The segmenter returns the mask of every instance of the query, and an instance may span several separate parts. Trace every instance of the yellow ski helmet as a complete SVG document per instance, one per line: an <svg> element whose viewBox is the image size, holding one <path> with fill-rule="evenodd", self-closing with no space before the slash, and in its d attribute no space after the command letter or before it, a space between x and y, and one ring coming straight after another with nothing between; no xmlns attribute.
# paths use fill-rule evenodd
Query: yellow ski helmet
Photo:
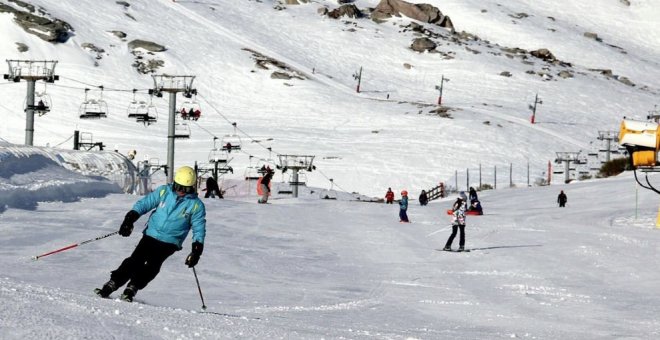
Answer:
<svg viewBox="0 0 660 340"><path fill-rule="evenodd" d="M183 166L178 169L175 174L174 178L174 182L182 186L191 187L195 186L196 182L196 174L193 168L187 166Z"/></svg>

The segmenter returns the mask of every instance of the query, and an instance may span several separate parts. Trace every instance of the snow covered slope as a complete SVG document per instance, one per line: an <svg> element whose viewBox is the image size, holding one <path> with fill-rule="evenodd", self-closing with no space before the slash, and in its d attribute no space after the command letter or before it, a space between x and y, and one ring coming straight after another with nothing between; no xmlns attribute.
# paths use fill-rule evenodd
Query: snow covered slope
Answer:
<svg viewBox="0 0 660 340"><path fill-rule="evenodd" d="M306 174L309 185L328 188L331 179L345 191L381 196L387 187L417 193L468 169L515 166L514 183L526 183L528 161L532 178L541 177L557 151L588 152L602 148L597 131L616 130L622 115L644 117L654 108L660 84L657 57L660 52L656 21L660 6L649 1L634 1L627 7L622 1L582 1L578 3L545 1L426 1L450 16L458 32L465 31L479 38L455 40L446 29L422 23L433 35L438 53L415 53L408 47L420 34L409 30L411 20L403 16L378 24L368 19L332 19L318 13L320 7L337 8L337 1L321 0L299 5L282 6L276 1L147 1L82 3L73 0L32 2L75 27L74 35L65 43L52 45L28 34L12 23L11 14L0 14L1 46L5 59L59 60L56 70L61 79L45 88L53 100L53 112L36 119L35 144L70 148L69 138L76 129L93 133L94 138L123 153L136 149L139 157L166 159L166 99L156 98L161 120L148 128L127 118L126 110L134 88L139 89L138 99L149 100L144 91L153 86L151 76L140 74L130 65L136 61L127 44L136 38L163 44L168 50L142 56L165 62L159 73L196 75L195 84L204 117L191 125L192 139L177 141L176 166L205 161L215 138L233 133L232 121L237 123L245 148L233 158L234 178L240 178L246 168L261 158L277 160L277 154L315 155L318 171ZM0 137L16 144L23 141L25 121L22 111L25 82L0 84L0 110L6 122L0 128ZM86 87L97 97L100 84L104 86L103 98L109 103L109 119L82 122L77 115ZM255 66L254 54L265 56L286 64L304 79L272 80L273 65L268 71ZM556 66L529 55L515 54L516 48L532 51L546 47L559 60L573 66ZM443 77L450 79L443 87L443 104L450 109L448 119L432 113L439 93L435 88ZM531 105L537 93L544 103L537 107L536 124L529 124ZM358 0L353 3L364 11L379 4L376 0ZM355 93L354 72L363 67L361 93ZM17 41L30 47L27 52L18 52ZM92 44L105 52L91 52L87 44ZM119 39L112 31L125 32L126 39ZM573 77L564 79L557 74L566 71ZM630 80L634 87L617 80Z"/></svg>

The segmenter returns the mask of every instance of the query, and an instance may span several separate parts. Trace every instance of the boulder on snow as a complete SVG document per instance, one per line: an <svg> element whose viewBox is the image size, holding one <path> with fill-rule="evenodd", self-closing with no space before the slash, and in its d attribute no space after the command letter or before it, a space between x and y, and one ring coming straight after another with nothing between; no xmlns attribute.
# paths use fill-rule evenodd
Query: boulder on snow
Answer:
<svg viewBox="0 0 660 340"><path fill-rule="evenodd" d="M144 40L136 39L134 40L133 40L128 43L128 47L132 50L136 49L137 48L141 48L146 50L150 52L162 52L168 50L163 46L154 42Z"/></svg>
<svg viewBox="0 0 660 340"><path fill-rule="evenodd" d="M430 39L425 37L421 38L416 38L414 39L412 44L411 45L411 49L417 52L422 52L434 50L437 46L437 44Z"/></svg>
<svg viewBox="0 0 660 340"><path fill-rule="evenodd" d="M336 9L328 12L327 16L334 19L337 19L343 16L346 16L352 18L361 18L363 15L359 8L353 4L345 4Z"/></svg>
<svg viewBox="0 0 660 340"><path fill-rule="evenodd" d="M36 36L43 40L53 43L63 43L67 41L69 37L73 35L73 28L67 23L61 20L55 18L51 18L49 14L42 8L36 9L33 5L20 1L13 1L23 9L16 8L0 3L0 13L10 13L14 14L14 22L27 32Z"/></svg>
<svg viewBox="0 0 660 340"><path fill-rule="evenodd" d="M381 0L372 13L372 19L376 21L382 21L394 16L400 17L402 15L412 19L427 23L431 23L450 29L453 33L455 30L453 24L448 16L443 15L439 9L429 4L414 4L401 0Z"/></svg>

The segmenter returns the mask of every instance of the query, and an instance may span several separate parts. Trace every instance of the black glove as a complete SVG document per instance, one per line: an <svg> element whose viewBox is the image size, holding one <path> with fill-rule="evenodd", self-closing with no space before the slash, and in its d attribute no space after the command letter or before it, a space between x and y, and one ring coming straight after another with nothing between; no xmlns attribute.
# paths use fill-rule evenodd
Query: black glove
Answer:
<svg viewBox="0 0 660 340"><path fill-rule="evenodd" d="M134 227L134 222L138 220L140 216L141 215L137 212L131 209L126 215L123 222L122 223L119 230L119 234L124 237L129 237Z"/></svg>
<svg viewBox="0 0 660 340"><path fill-rule="evenodd" d="M203 251L203 247L204 247L202 243L196 241L192 243L192 249L185 261L185 265L186 265L191 268L195 266L198 262L201 256Z"/></svg>

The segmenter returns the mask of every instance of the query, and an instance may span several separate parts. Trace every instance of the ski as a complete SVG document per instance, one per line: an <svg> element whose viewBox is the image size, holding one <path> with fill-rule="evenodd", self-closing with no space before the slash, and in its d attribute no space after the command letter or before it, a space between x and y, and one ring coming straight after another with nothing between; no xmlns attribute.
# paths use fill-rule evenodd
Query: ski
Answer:
<svg viewBox="0 0 660 340"><path fill-rule="evenodd" d="M234 314L224 313L218 312L202 311L197 313L202 314L210 314L217 315L225 317L238 318L242 319L261 320L261 318L257 317L245 317L240 315Z"/></svg>
<svg viewBox="0 0 660 340"><path fill-rule="evenodd" d="M471 252L471 250L469 249L465 249L461 251L462 250L447 250L439 248L434 250L439 251L441 251L457 253L467 252Z"/></svg>

